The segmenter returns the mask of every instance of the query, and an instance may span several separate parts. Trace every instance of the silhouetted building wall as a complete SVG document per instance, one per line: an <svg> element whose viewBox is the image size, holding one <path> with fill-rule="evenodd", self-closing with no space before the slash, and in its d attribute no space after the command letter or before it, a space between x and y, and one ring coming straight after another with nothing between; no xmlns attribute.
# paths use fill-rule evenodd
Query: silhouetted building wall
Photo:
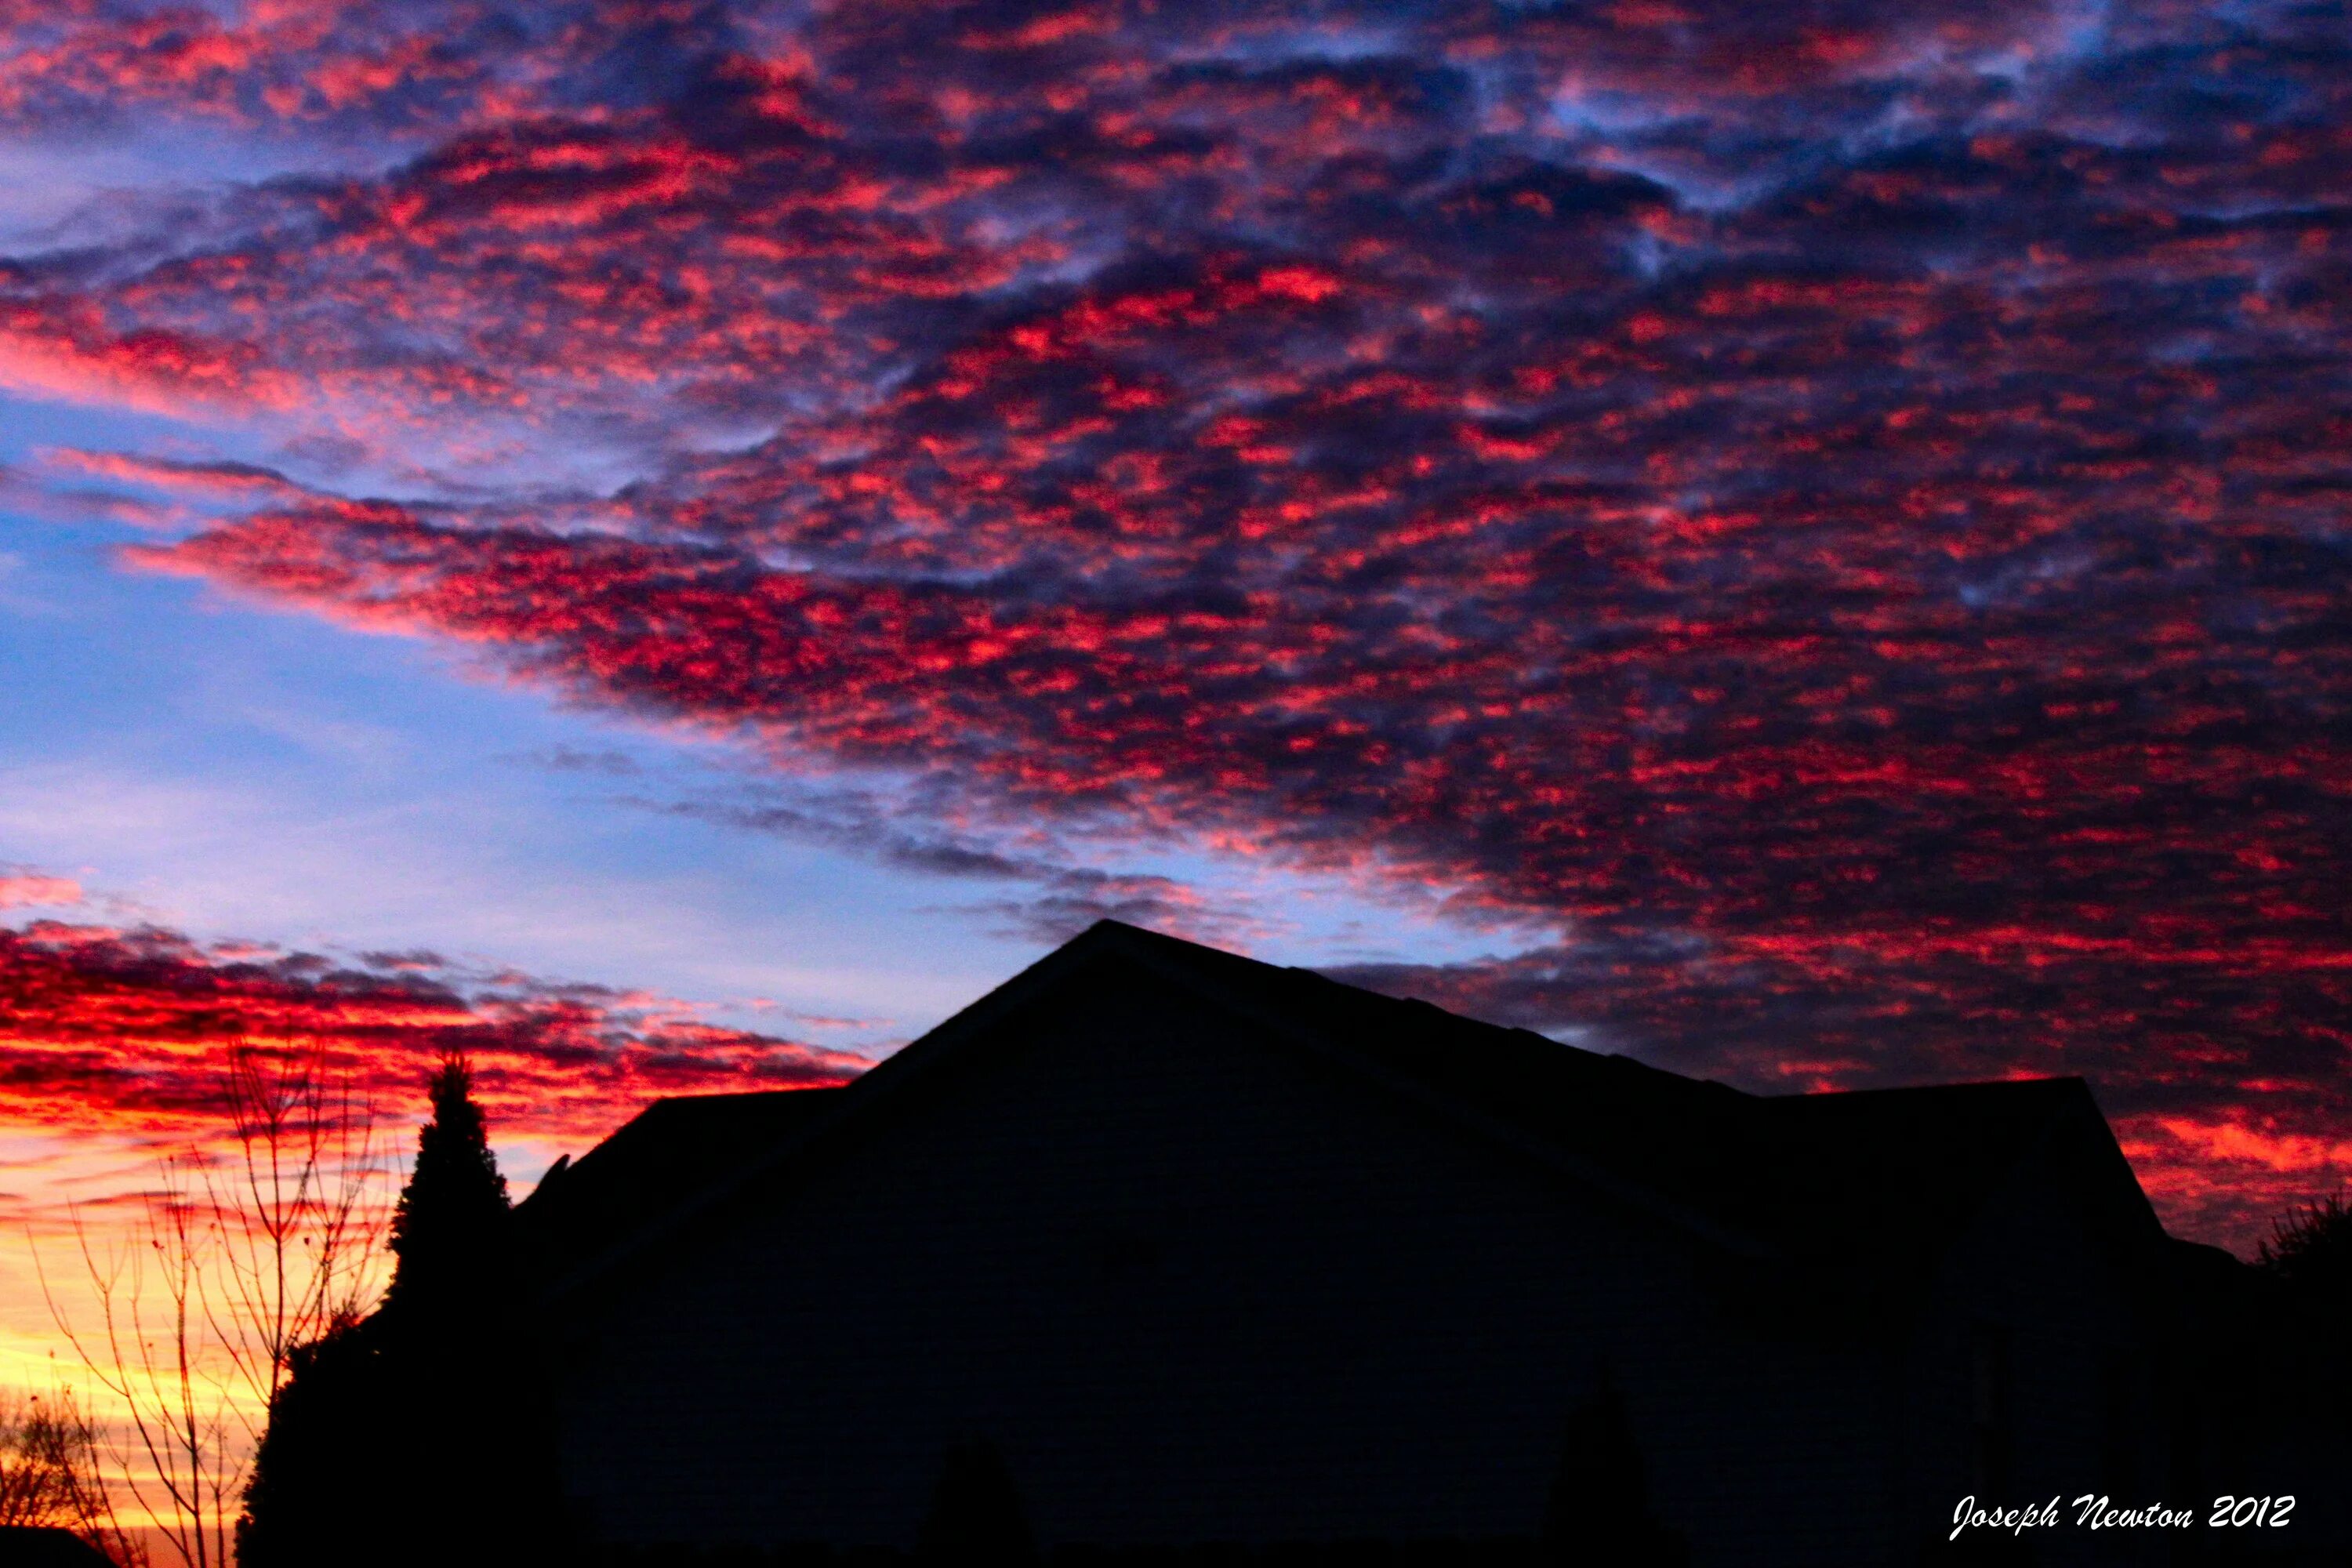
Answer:
<svg viewBox="0 0 2352 1568"><path fill-rule="evenodd" d="M1696 1564L1888 1564L1932 1554L1964 1492L2008 1503L2111 1489L2119 1501L2170 1495L2163 1361L2168 1244L2084 1088L2075 1079L1776 1100L1748 1096L1106 922L845 1089L666 1103L547 1184L520 1212L543 1249L565 1489L578 1526L593 1542L912 1546L952 1449L984 1442L1016 1488L1024 1524L1042 1546L1538 1539L1554 1498L1574 1415L1609 1386L1622 1400L1656 1527ZM2039 1562L2165 1560L2163 1547L2044 1531Z"/></svg>

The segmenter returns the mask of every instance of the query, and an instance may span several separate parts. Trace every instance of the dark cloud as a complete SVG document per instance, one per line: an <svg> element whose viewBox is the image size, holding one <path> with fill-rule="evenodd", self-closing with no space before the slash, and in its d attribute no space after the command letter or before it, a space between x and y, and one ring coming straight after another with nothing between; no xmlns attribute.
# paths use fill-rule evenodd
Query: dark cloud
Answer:
<svg viewBox="0 0 2352 1568"><path fill-rule="evenodd" d="M2042 1070L2092 1071L2177 1217L2223 1226L2200 1173L2267 1149L2272 1178L2324 1184L2345 1164L2352 640L2345 500L2352 489L2352 57L2339 7L2158 5L2105 19L2039 5L1682 5L596 7L575 25L379 6L297 48L247 27L226 80L100 65L128 15L103 8L14 24L53 53L14 90L17 123L236 113L265 130L330 111L266 88L430 35L437 61L331 110L418 149L380 176L325 173L234 193L194 235L0 262L0 361L16 382L130 402L274 410L384 452L622 455L635 479L601 500L529 481L429 506L256 489L247 474L182 475L215 523L135 559L371 625L463 640L588 701L742 731L781 765L888 767L953 830L822 827L899 865L1029 885L1002 913L1037 934L1171 890L1055 883L1021 844L1034 823L1263 852L1559 925L1562 942L1478 970L1391 976L1745 1081L1871 1082Z"/></svg>
<svg viewBox="0 0 2352 1568"><path fill-rule="evenodd" d="M1250 933L1248 925L1230 914L1203 907L1203 900L1185 884L1168 877L1073 868L1042 879L1042 888L1024 897L988 900L950 907L955 912L981 918L992 933L1052 945L1066 942L1099 920L1109 918L1234 947Z"/></svg>
<svg viewBox="0 0 2352 1568"><path fill-rule="evenodd" d="M516 760L556 773L589 774L611 777L634 777L643 773L643 767L635 758L625 752L611 750L589 751L560 745L544 751L526 754Z"/></svg>
<svg viewBox="0 0 2352 1568"><path fill-rule="evenodd" d="M928 826L947 813L936 788L909 799L868 790L778 786L768 789L760 801L659 801L634 797L627 804L669 815L844 850L899 869L948 879L1016 884L1013 894L947 907L952 911L986 920L992 934L1057 945L1102 918L1116 919L1227 945L1244 942L1256 930L1240 912L1215 909L1181 880L1157 873L1113 871L1078 862L1081 850L1035 827L1019 837L1021 846L946 834Z"/></svg>

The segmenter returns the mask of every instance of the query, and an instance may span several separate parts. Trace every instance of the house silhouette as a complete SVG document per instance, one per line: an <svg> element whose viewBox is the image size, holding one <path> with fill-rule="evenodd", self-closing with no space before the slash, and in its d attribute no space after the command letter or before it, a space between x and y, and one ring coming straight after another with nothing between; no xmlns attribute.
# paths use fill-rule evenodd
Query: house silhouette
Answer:
<svg viewBox="0 0 2352 1568"><path fill-rule="evenodd" d="M108 1557L65 1528L21 1525L0 1525L0 1568L111 1568Z"/></svg>
<svg viewBox="0 0 2352 1568"><path fill-rule="evenodd" d="M537 1276L566 1515L583 1542L606 1549L907 1549L980 1532L1110 1560L1220 1544L1261 1554L1380 1542L1396 1563L1452 1550L1489 1560L1830 1565L1937 1561L1963 1495L2007 1506L2088 1492L2182 1501L2196 1439L2176 1384L2182 1277L2236 1266L2166 1237L2083 1080L2067 1079L1764 1098L1105 921L844 1088L664 1100L544 1182L517 1213ZM2116 1538L2057 1529L1990 1547L2044 1563L2172 1560Z"/></svg>

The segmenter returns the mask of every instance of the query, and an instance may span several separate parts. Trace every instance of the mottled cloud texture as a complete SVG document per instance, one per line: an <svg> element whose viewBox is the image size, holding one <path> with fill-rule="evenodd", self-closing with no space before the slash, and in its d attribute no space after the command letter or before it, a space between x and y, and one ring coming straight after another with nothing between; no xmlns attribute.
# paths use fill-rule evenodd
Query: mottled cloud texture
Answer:
<svg viewBox="0 0 2352 1568"><path fill-rule="evenodd" d="M1365 976L1754 1085L1856 1085L2052 1070L2090 1073L2172 1219L2214 1236L2352 1167L2352 731L2347 497L2352 479L2352 50L2341 5L855 5L8 6L0 129L47 146L205 135L292 174L142 187L0 262L0 381L52 394L241 421L281 444L278 469L88 456L58 470L201 510L208 521L132 558L362 626L455 640L575 700L750 738L783 771L881 767L973 834L1016 822L1244 851L1453 892L1464 908L1559 921L1559 944L1479 965Z"/></svg>
<svg viewBox="0 0 2352 1568"><path fill-rule="evenodd" d="M232 1047L318 1056L332 1077L402 1126L421 1106L424 1082L442 1053L463 1050L476 1066L481 1097L500 1137L580 1142L600 1137L630 1109L661 1094L792 1088L841 1082L866 1065L856 1057L704 1022L673 1000L593 985L553 984L515 973L476 974L434 953L369 953L344 960L245 943L201 944L170 930L39 921L0 932L0 1123L47 1131L136 1131L165 1141L216 1138L225 1123L223 1068Z"/></svg>

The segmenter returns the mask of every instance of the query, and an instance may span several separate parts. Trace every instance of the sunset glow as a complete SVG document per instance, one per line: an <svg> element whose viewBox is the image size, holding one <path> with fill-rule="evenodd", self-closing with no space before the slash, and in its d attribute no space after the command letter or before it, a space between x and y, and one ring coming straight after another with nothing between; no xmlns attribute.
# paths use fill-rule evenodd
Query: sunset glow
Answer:
<svg viewBox="0 0 2352 1568"><path fill-rule="evenodd" d="M217 1139L217 1063L230 1043L323 1049L406 1138L432 1061L462 1047L519 1186L661 1094L841 1081L1091 920L1109 913L1764 1092L2080 1073L2175 1231L2249 1252L2273 1215L2352 1175L2352 44L2331 7L2061 5L772 4L0 0L0 1114L6 1376L51 1346L24 1247L77 1204L136 1197L157 1152Z"/></svg>

